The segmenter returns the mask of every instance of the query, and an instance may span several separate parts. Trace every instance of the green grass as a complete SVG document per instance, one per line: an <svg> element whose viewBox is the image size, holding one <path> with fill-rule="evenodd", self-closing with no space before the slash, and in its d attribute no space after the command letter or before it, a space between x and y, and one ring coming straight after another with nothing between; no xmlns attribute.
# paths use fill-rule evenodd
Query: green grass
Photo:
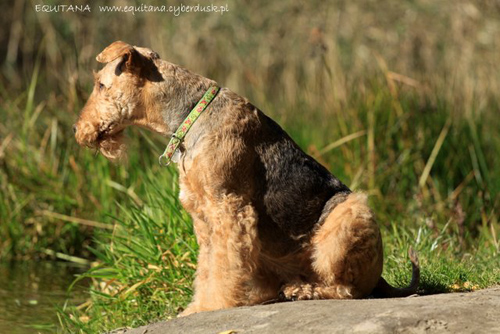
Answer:
<svg viewBox="0 0 500 334"><path fill-rule="evenodd" d="M419 1L391 1L391 10L368 1L330 3L317 0L300 5L292 2L269 3L262 0L245 6L229 0L230 14L219 17L192 14L173 18L155 14L139 15L98 14L81 16L38 14L28 7L0 8L0 26L3 32L22 22L23 34L1 34L0 99L0 260L58 258L90 263L92 267L86 275L94 279L88 302L76 309L68 304L58 314L68 331L95 332L122 326L134 326L174 316L189 300L197 250L189 217L178 204L175 167L161 168L156 161L167 140L139 130L130 130L130 152L128 165L113 165L94 152L76 146L71 128L91 89L91 70L98 68L94 57L113 40L121 39L137 45L150 46L164 58L183 65L244 95L283 126L299 145L353 189L366 191L381 227L385 244L384 277L397 286L409 282L410 268L406 251L411 246L418 250L422 269L422 293L433 293L482 288L500 283L500 180L497 176L500 166L499 106L500 76L498 20L500 13L493 2L474 1L466 3L445 1L435 4Z"/></svg>
<svg viewBox="0 0 500 334"><path fill-rule="evenodd" d="M104 240L94 252L97 257L97 264L82 277L91 277L95 284L91 291L90 303L77 312L71 309L61 314L62 321L73 329L80 329L91 332L125 326L137 326L156 320L175 315L180 307L185 306L191 297L191 286L196 262L195 258L197 247L189 216L182 209L176 195L175 174L165 169L161 179L149 172L145 173L149 189L143 206L122 207L113 232L99 235L100 240ZM86 323L81 322L82 317L90 322ZM68 318L66 314L73 314L72 319Z"/></svg>

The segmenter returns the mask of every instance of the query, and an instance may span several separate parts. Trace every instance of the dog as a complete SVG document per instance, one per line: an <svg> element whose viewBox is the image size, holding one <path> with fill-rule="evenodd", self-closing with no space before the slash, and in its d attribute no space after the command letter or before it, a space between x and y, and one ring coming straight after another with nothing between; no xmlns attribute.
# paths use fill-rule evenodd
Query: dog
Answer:
<svg viewBox="0 0 500 334"><path fill-rule="evenodd" d="M122 132L133 124L171 138L176 145L166 158L178 163L181 204L191 214L199 250L193 300L179 316L205 311L280 301L323 299L356 299L371 296L392 297L412 295L418 290L419 266L416 254L410 250L413 271L411 284L406 288L393 288L382 278L383 252L381 235L373 213L368 206L366 195L352 191L325 168L302 150L279 125L244 98L211 80L161 59L157 53L148 48L136 47L118 40L106 48L95 58L106 65L94 76L94 88L74 127L76 140L81 145L97 149L109 160L121 160L127 155ZM177 135L194 106L203 105L194 121L188 122L190 127L180 139ZM214 89L211 101L203 100L210 89Z"/></svg>

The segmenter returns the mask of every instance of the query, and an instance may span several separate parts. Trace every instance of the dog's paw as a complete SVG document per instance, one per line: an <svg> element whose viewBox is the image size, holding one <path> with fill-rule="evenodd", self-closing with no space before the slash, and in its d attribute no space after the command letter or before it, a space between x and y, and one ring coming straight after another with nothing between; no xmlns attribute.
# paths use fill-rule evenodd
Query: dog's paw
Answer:
<svg viewBox="0 0 500 334"><path fill-rule="evenodd" d="M280 301L287 301L308 300L315 299L314 286L310 284L300 283L291 283L293 284L288 284L282 287L278 297Z"/></svg>
<svg viewBox="0 0 500 334"><path fill-rule="evenodd" d="M286 295L284 291L280 291L278 295L278 299L280 302L295 301L296 299L296 297L292 295L287 294Z"/></svg>
<svg viewBox="0 0 500 334"><path fill-rule="evenodd" d="M192 305L189 305L181 312L176 316L178 317L183 317L196 313L200 312L196 306L191 304Z"/></svg>

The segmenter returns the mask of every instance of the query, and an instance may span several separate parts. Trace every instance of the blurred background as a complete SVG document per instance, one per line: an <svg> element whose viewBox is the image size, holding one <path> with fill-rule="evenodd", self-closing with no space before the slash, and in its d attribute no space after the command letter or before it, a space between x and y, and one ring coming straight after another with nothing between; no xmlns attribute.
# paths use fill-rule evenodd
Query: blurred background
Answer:
<svg viewBox="0 0 500 334"><path fill-rule="evenodd" d="M485 256L498 262L499 242L500 172L500 2L493 0L447 0L275 1L206 1L229 8L227 13L145 13L101 12L98 5L181 5L180 1L73 1L91 7L91 12L36 12L35 6L43 2L15 0L0 4L0 260L66 260L82 264L110 260L111 256L100 258L93 249L101 249L121 222L139 220L127 210L164 221L174 219L168 214L151 215L151 208L180 210L175 200L175 168L161 169L156 162L167 140L134 128L127 132L131 146L128 165L113 165L91 151L78 147L70 130L92 89L92 71L100 68L94 57L115 39L152 48L164 58L219 82L247 98L284 127L300 146L353 189L366 191L388 239L396 227L411 236L423 229L440 242L435 247L452 250L459 260L483 247ZM151 190L170 191L167 200ZM166 209L161 199L173 205ZM59 1L42 1L57 6ZM184 5L199 4L189 0Z"/></svg>

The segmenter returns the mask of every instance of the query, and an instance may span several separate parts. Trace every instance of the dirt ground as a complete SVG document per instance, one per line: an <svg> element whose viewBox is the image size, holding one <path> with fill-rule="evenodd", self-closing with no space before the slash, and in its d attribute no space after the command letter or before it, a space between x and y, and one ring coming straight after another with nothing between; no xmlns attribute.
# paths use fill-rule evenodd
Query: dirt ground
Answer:
<svg viewBox="0 0 500 334"><path fill-rule="evenodd" d="M120 329L111 333L130 334L192 334L200 333L228 334L271 333L275 334L286 333L437 333L500 333L500 286L469 293L455 293L392 299L376 299L341 301L332 300L291 302L261 306L235 308L221 311L199 313L183 318L179 318L134 329Z"/></svg>

